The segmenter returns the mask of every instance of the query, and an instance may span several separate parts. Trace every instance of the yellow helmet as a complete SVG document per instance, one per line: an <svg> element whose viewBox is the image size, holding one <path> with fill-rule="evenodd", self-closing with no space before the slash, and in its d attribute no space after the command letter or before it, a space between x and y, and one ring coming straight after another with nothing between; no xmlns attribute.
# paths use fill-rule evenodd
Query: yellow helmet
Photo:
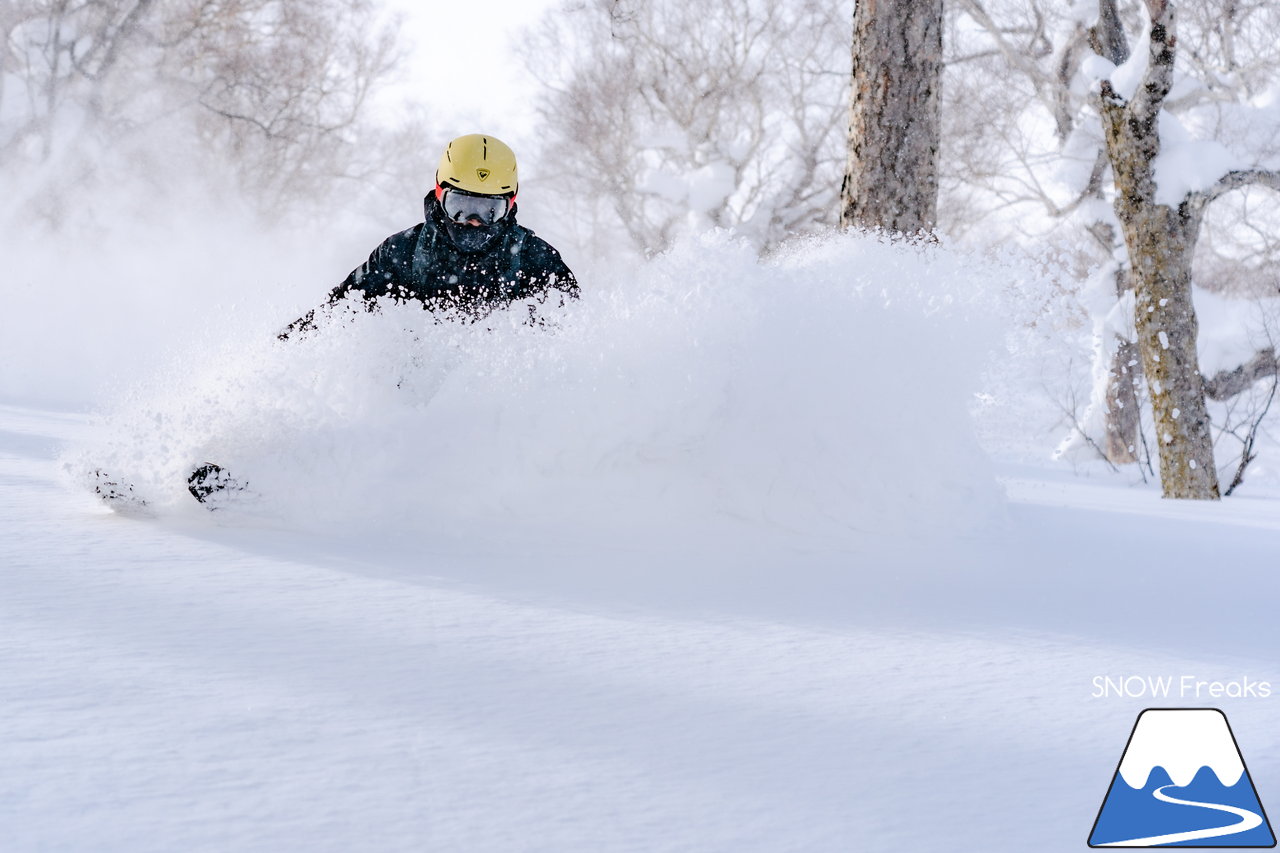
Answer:
<svg viewBox="0 0 1280 853"><path fill-rule="evenodd" d="M470 193L485 195L512 195L518 190L518 175L515 155L511 148L495 137L482 134L471 134L456 138L447 145L441 157L436 175L437 186L449 185Z"/></svg>

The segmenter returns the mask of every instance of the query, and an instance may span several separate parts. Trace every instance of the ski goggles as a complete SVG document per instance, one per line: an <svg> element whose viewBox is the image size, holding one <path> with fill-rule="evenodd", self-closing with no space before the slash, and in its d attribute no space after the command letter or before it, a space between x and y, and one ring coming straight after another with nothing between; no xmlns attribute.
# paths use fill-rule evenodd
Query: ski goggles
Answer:
<svg viewBox="0 0 1280 853"><path fill-rule="evenodd" d="M473 219L477 220L487 225L491 225L505 216L510 206L511 196L478 195L469 193L450 187L445 187L440 198L441 204L447 218L452 221L461 223Z"/></svg>

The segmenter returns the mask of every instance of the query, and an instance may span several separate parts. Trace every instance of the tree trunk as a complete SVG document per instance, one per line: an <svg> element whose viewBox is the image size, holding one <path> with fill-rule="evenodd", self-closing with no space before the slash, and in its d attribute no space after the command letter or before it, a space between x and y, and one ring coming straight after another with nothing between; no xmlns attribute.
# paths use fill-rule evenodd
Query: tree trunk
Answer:
<svg viewBox="0 0 1280 853"><path fill-rule="evenodd" d="M1113 465L1133 464L1138 461L1137 448L1141 428L1136 383L1140 370L1140 354L1135 343L1120 336L1107 375L1105 400L1103 453ZM1128 60L1131 53L1115 0L1099 0L1099 18L1095 26L1091 28L1088 39L1096 53L1118 66ZM1127 267L1121 265L1116 274L1116 298L1122 300L1129 286ZM1113 254L1117 248L1115 230L1109 223L1100 224L1100 233L1107 236L1107 250ZM1070 79L1063 76L1064 91L1070 84Z"/></svg>
<svg viewBox="0 0 1280 853"><path fill-rule="evenodd" d="M1126 101L1104 80L1101 101L1104 135L1116 182L1115 210L1123 228L1134 290L1137 343L1152 402L1164 497L1215 500L1220 497L1202 378L1197 357L1197 322L1192 301L1191 263L1200 224L1200 207L1187 198L1176 207L1157 203L1153 164L1160 147L1159 114L1172 82L1174 55L1173 11L1164 0L1147 0L1152 12L1151 54L1146 74L1133 99Z"/></svg>
<svg viewBox="0 0 1280 853"><path fill-rule="evenodd" d="M939 93L941 84L943 0L855 0L852 87L847 166L841 192L841 226L874 227L907 234L931 231L936 223L937 195L937 163L940 135Z"/></svg>
<svg viewBox="0 0 1280 853"><path fill-rule="evenodd" d="M1131 341L1121 340L1113 356L1106 393L1105 431L1103 449L1104 456L1114 465L1132 464L1138 461L1137 452L1140 425L1138 400L1135 385L1141 363L1137 346Z"/></svg>
<svg viewBox="0 0 1280 853"><path fill-rule="evenodd" d="M1188 237L1182 217L1173 208L1153 204L1152 209L1125 228L1126 240L1135 259L1135 316L1138 344L1152 402L1164 495L1171 498L1218 499L1219 491L1203 383L1199 369L1197 343L1198 325L1192 302L1190 267L1195 236Z"/></svg>

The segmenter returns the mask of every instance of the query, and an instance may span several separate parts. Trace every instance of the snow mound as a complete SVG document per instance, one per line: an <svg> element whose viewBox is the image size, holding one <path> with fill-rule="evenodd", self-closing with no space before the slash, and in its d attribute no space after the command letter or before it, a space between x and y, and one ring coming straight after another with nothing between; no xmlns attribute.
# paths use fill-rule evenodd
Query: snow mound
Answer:
<svg viewBox="0 0 1280 853"><path fill-rule="evenodd" d="M150 389L136 389L103 417L100 443L74 451L66 467L80 476L97 468L131 481L159 513L203 513L185 492L186 471L213 461L249 485L216 516L222 524L239 517L330 530L346 526L444 531L499 529L658 531L729 524L836 533L963 530L999 518L1003 498L970 424L969 408L990 352L1000 343L999 310L986 294L1016 282L1013 271L943 248L896 245L865 235L801 242L768 261L726 235L711 233L642 264L585 281L582 299L532 326L522 305L471 325L443 323L415 306L387 304L379 314L341 310L315 334L286 342L259 340L236 351L192 353Z"/></svg>

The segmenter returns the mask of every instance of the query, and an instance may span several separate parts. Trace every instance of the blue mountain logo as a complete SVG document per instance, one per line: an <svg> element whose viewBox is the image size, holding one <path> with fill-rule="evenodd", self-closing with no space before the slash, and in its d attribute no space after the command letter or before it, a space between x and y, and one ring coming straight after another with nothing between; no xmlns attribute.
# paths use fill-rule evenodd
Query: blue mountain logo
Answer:
<svg viewBox="0 0 1280 853"><path fill-rule="evenodd" d="M1187 709L1146 709L1139 715L1089 838L1089 847L1172 847L1275 848L1276 840L1225 715L1219 709Z"/></svg>

